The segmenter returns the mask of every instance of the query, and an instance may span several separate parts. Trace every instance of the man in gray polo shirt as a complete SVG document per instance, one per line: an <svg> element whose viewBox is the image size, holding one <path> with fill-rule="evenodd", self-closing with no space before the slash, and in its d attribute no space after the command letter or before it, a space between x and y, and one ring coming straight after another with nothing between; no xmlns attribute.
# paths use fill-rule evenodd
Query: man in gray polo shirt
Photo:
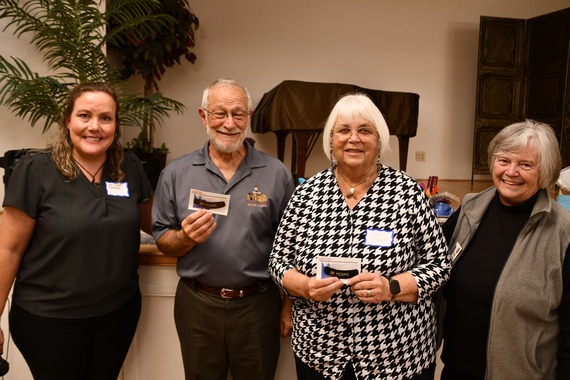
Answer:
<svg viewBox="0 0 570 380"><path fill-rule="evenodd" d="M281 217L294 188L291 173L279 160L256 150L244 138L252 110L251 98L245 86L232 79L221 79L214 82L204 90L201 107L199 113L209 135L209 140L202 149L174 160L163 170L157 186L153 208L153 234L159 248L165 255L178 257L177 272L181 278L176 292L174 316L181 346L186 379L225 379L229 370L234 380L274 379L280 344L280 316L281 300L278 288L270 279L267 268L274 237Z"/></svg>

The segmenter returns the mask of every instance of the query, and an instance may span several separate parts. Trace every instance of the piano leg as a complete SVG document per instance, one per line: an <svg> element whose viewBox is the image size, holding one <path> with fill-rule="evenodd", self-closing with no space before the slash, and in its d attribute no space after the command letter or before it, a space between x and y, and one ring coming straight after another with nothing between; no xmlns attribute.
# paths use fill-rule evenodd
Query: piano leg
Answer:
<svg viewBox="0 0 570 380"><path fill-rule="evenodd" d="M288 132L286 131L274 131L275 134L277 138L277 147L278 159L284 162L285 145Z"/></svg>
<svg viewBox="0 0 570 380"><path fill-rule="evenodd" d="M406 171L409 142L409 137L407 136L398 136L399 148L399 160L400 170L405 171Z"/></svg>
<svg viewBox="0 0 570 380"><path fill-rule="evenodd" d="M291 171L295 179L299 177L304 177L305 171L305 167L308 154L308 142L313 133L314 132L309 132L295 131L292 135L292 148L291 167ZM284 162L284 156L286 140L288 132L286 131L274 131L277 137L277 141L278 159Z"/></svg>

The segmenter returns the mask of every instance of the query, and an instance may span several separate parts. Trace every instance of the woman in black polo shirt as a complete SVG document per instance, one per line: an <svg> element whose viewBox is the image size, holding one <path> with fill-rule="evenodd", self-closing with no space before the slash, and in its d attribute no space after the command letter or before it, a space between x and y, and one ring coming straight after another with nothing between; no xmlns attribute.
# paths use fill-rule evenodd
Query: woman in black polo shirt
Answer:
<svg viewBox="0 0 570 380"><path fill-rule="evenodd" d="M116 379L135 332L141 308L141 298L138 285L137 258L140 242L140 228L148 230L150 201L152 190L139 160L132 154L124 154L119 140L118 103L114 90L107 84L91 83L77 86L70 94L66 103L59 134L48 148L28 155L17 162L7 187L0 230L0 315L15 278L10 315L10 328L14 341L24 356L35 379ZM0 334L0 346L4 339Z"/></svg>

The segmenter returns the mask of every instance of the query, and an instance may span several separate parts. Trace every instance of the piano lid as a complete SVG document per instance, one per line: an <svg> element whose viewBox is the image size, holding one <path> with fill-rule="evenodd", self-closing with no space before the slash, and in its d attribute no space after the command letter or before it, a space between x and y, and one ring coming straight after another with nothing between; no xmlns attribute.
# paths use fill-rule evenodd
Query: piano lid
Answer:
<svg viewBox="0 0 570 380"><path fill-rule="evenodd" d="M419 109L419 94L412 93L385 91L369 89L350 84L303 82L305 81L285 80L264 95L252 114L251 127L253 133L264 133L272 131L285 131L306 130L321 131L331 110L341 96L351 93L366 93L382 113L387 123L391 135L414 137L417 129Z"/></svg>

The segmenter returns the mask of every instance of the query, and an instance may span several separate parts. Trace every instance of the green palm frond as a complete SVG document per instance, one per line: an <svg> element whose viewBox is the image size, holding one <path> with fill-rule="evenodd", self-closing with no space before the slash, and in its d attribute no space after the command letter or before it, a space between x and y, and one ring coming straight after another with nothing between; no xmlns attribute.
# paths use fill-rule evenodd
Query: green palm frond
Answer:
<svg viewBox="0 0 570 380"><path fill-rule="evenodd" d="M157 28L173 24L176 19L167 15L154 15L161 4L159 0L112 0L105 11L101 11L101 0L0 0L0 18L7 22L3 30L11 32L18 37L28 35L36 49L41 53L49 75L41 76L32 70L23 60L14 57L6 58L0 55L0 104L7 106L19 117L29 121L33 127L42 120L44 132L52 126L60 121L62 104L70 89L80 83L106 81L112 83L120 90L123 83L118 71L110 65L105 55L106 43L115 45L125 38L142 39L154 34ZM143 103L137 102L131 105L122 104L123 108L134 114L126 114L124 118L132 120L131 125L136 125L135 118L145 114L154 103L157 108L151 108L152 119L160 122L171 111L180 112L181 103L165 98L158 98L145 105L145 112L136 107L143 107ZM121 22L107 35L107 24L109 17ZM124 96L125 102L137 96Z"/></svg>
<svg viewBox="0 0 570 380"><path fill-rule="evenodd" d="M62 103L70 88L55 77L41 77L36 73L32 72L25 62L20 59L12 58L14 63L11 63L0 56L0 103L11 108L15 115L30 122L31 126L35 126L41 119L44 123L43 128L44 132L49 129L52 125L58 123L62 113Z"/></svg>
<svg viewBox="0 0 570 380"><path fill-rule="evenodd" d="M163 123L165 119L169 117L172 111L181 114L185 107L183 104L170 98L164 97L160 92L156 92L148 96L144 97L128 96L128 99L124 99L121 103L127 106L122 110L120 123L123 125L136 127L140 129L139 135L127 144L130 149L149 153L157 149L168 153L168 149L164 143L158 148L153 146L155 126Z"/></svg>
<svg viewBox="0 0 570 380"><path fill-rule="evenodd" d="M159 29L176 26L176 19L170 15L159 13L161 9L161 1L135 0L113 0L108 5L105 14L106 23L113 19L113 28L107 28L107 33L104 40L109 46L118 47L122 46L129 40L143 40L149 37L155 37Z"/></svg>
<svg viewBox="0 0 570 380"><path fill-rule="evenodd" d="M121 108L122 114L120 124L126 126L133 126L142 129L149 125L159 125L163 123L165 119L169 117L172 111L181 114L185 107L182 103L170 98L163 96L160 92L156 92L151 95L146 97L130 95L123 97L121 103L124 106Z"/></svg>

